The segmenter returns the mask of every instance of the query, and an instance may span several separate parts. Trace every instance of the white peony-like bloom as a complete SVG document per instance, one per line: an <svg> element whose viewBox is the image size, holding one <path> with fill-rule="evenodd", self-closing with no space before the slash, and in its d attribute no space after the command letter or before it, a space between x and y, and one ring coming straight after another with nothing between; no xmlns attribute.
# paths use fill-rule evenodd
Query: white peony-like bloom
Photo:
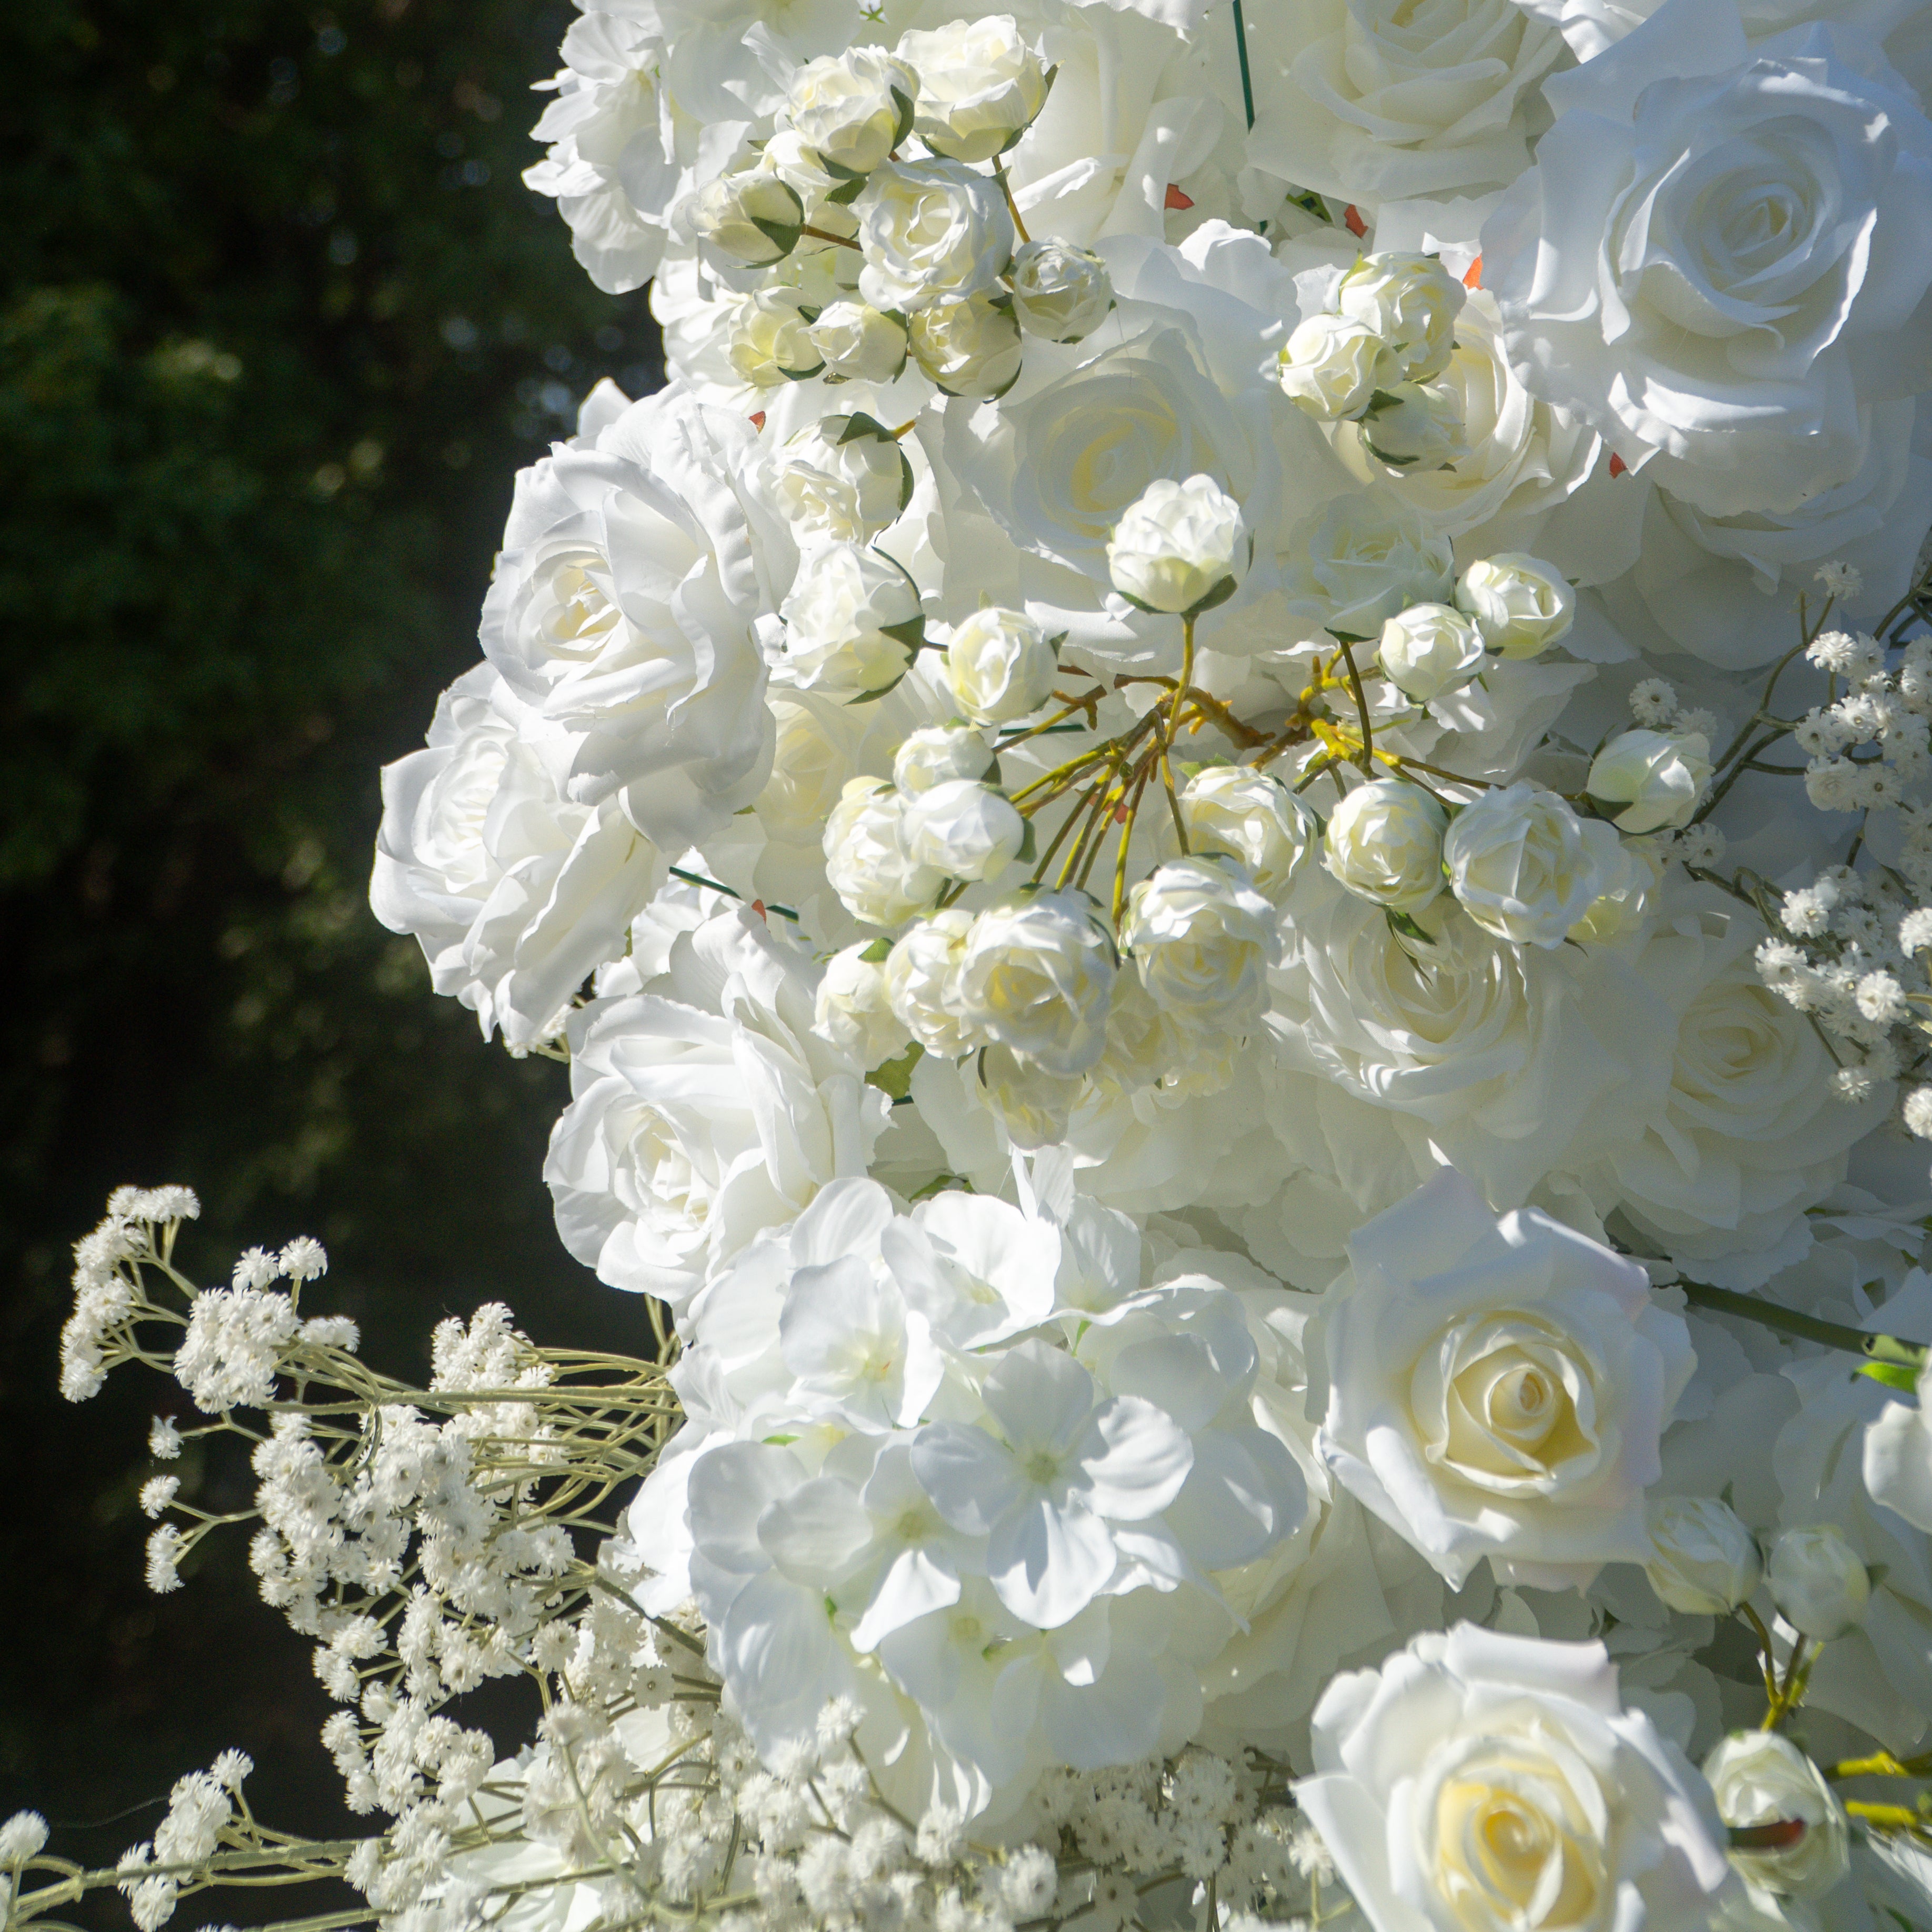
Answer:
<svg viewBox="0 0 1932 1932"><path fill-rule="evenodd" d="M1270 898L1278 898L1289 885L1319 837L1321 828L1313 812L1286 785L1268 772L1240 766L1208 766L1187 780L1178 797L1191 850L1197 853L1225 852L1244 866L1256 890Z"/></svg>
<svg viewBox="0 0 1932 1932"><path fill-rule="evenodd" d="M1471 620L1446 604L1424 604L1412 606L1386 620L1376 651L1376 660L1388 679L1412 700L1420 704L1460 688L1479 671L1486 652L1481 634Z"/></svg>
<svg viewBox="0 0 1932 1932"><path fill-rule="evenodd" d="M1187 856L1167 861L1132 889L1120 939L1147 992L1161 1012L1184 1029L1199 1032L1238 1031L1257 1021L1268 1000L1267 973L1281 956L1274 908L1235 865Z"/></svg>
<svg viewBox="0 0 1932 1932"><path fill-rule="evenodd" d="M1672 1496L1658 1498L1650 1507L1648 1521L1652 1547L1645 1565L1646 1576L1660 1599L1671 1609L1694 1615L1727 1616L1753 1594L1762 1576L1762 1557L1756 1538L1731 1508L1715 1497Z"/></svg>
<svg viewBox="0 0 1932 1932"><path fill-rule="evenodd" d="M1600 1644L1558 1643L1494 1633L1462 1622L1445 1634L1426 1633L1378 1669L1336 1676L1315 1709L1311 1737L1316 1774L1296 1783L1295 1801L1316 1825L1348 1888L1376 1932L1485 1932L1531 1924L1570 1932L1703 1925L1733 1880L1725 1854L1725 1831L1707 1787L1646 1714L1622 1708L1615 1670Z"/></svg>
<svg viewBox="0 0 1932 1932"><path fill-rule="evenodd" d="M804 205L797 190L771 167L761 162L715 176L683 206L682 221L704 255L725 269L769 266L790 254L796 246L805 220Z"/></svg>
<svg viewBox="0 0 1932 1932"><path fill-rule="evenodd" d="M1663 732L1637 730L1622 734L1606 744L1592 762L1585 788L1591 798L1618 809L1611 821L1623 832L1636 835L1688 824L1702 798L1712 772L1708 739L1702 732Z"/></svg>
<svg viewBox="0 0 1932 1932"><path fill-rule="evenodd" d="M1142 610L1192 616L1232 596L1250 559L1252 544L1239 503L1208 474L1195 474L1181 482L1158 478L1124 512L1106 548L1114 588Z"/></svg>
<svg viewBox="0 0 1932 1932"><path fill-rule="evenodd" d="M1570 928L1586 915L1605 884L1616 842L1608 829L1582 822L1563 799L1526 782L1487 791L1455 815L1444 838L1443 863L1452 892L1468 915L1486 930L1514 944L1552 948L1562 944Z"/></svg>
<svg viewBox="0 0 1932 1932"><path fill-rule="evenodd" d="M754 388L776 388L788 382L808 379L820 372L824 361L812 338L802 295L796 290L783 286L758 290L741 299L734 313L727 354L730 366L746 383Z"/></svg>
<svg viewBox="0 0 1932 1932"><path fill-rule="evenodd" d="M1760 1730L1727 1735L1706 1757L1702 1768L1723 1820L1733 1832L1768 1826L1797 1826L1797 1836L1790 1844L1760 1849L1733 1846L1732 1862L1754 1888L1782 1898L1818 1900L1838 1886L1850 1870L1850 1825L1844 1807L1820 1771L1791 1740L1775 1732Z"/></svg>
<svg viewBox="0 0 1932 1932"><path fill-rule="evenodd" d="M874 1067L901 1053L909 1043L907 1032L895 1016L890 1000L883 963L871 956L880 942L863 942L844 949L827 962L814 997L814 1032L865 1068Z"/></svg>
<svg viewBox="0 0 1932 1932"><path fill-rule="evenodd" d="M931 32L909 31L900 38L898 54L917 71L918 88L914 126L920 140L936 154L966 164L982 163L1011 148L1038 115L1047 95L1047 79L1034 52L1022 38L1012 15L996 15L949 22Z"/></svg>
<svg viewBox="0 0 1932 1932"><path fill-rule="evenodd" d="M959 969L974 915L954 906L915 922L892 946L884 965L884 988L892 1012L898 1022L927 1052L955 1059L978 1043L976 1034L960 1009L958 986Z"/></svg>
<svg viewBox="0 0 1932 1932"><path fill-rule="evenodd" d="M1318 421L1331 422L1360 416L1382 385L1388 355L1382 337L1370 322L1330 310L1314 315L1298 324L1279 352L1276 368L1282 388L1293 402Z"/></svg>
<svg viewBox="0 0 1932 1932"><path fill-rule="evenodd" d="M924 632L919 590L901 567L875 549L850 542L837 541L807 555L781 610L786 624L785 658L799 688L822 688L836 695L881 692L904 675Z"/></svg>
<svg viewBox="0 0 1932 1932"><path fill-rule="evenodd" d="M957 626L945 654L946 684L965 715L982 725L1011 723L1036 712L1050 694L1058 670L1058 658L1042 627L1022 612L990 604Z"/></svg>
<svg viewBox="0 0 1932 1932"><path fill-rule="evenodd" d="M1855 468L1860 403L1889 392L1914 315L1932 281L1932 126L1908 87L1828 28L1798 28L1750 50L1736 25L1711 30L1673 11L1660 12L1631 44L1652 63L1582 68L1565 86L1565 110L1482 231L1485 284L1496 293L1512 363L1538 394L1589 421L1630 465L1715 515L1787 509Z"/></svg>
<svg viewBox="0 0 1932 1932"><path fill-rule="evenodd" d="M1379 464L1399 475L1433 472L1449 468L1468 453L1455 392L1439 385L1401 382L1378 392L1354 430L1362 448Z"/></svg>
<svg viewBox="0 0 1932 1932"><path fill-rule="evenodd" d="M993 761L992 749L980 730L957 724L921 728L903 740L894 756L893 781L910 797L952 780L983 778Z"/></svg>
<svg viewBox="0 0 1932 1932"><path fill-rule="evenodd" d="M862 1083L862 1066L814 1031L818 970L806 954L774 936L749 910L722 914L673 946L670 972L641 995L592 1002L571 1020L572 1100L555 1126L544 1168L565 1247L614 1287L657 1294L681 1306L715 1265L742 1249L762 1229L791 1221L827 1181L862 1172L887 1117L886 1096Z"/></svg>
<svg viewBox="0 0 1932 1932"><path fill-rule="evenodd" d="M977 881L995 880L1018 851L1025 836L1027 822L998 788L974 779L958 778L934 784L911 796L904 812L906 848L916 863L931 866L952 878Z"/></svg>
<svg viewBox="0 0 1932 1932"><path fill-rule="evenodd" d="M1349 891L1400 912L1413 913L1436 898L1446 884L1443 868L1444 838L1450 823L1445 809L1426 791L1399 780L1376 780L1358 786L1337 804L1328 821L1324 838L1324 861L1330 873Z"/></svg>
<svg viewBox="0 0 1932 1932"><path fill-rule="evenodd" d="M468 672L440 699L424 748L383 769L383 811L370 892L371 908L383 926L418 938L436 989L476 1010L486 1037L499 1028L512 1046L526 1046L555 1030L572 994L596 968L622 952L625 931L665 879L665 856L626 820L614 798L589 806L566 800L514 723L520 708L494 668L483 664Z"/></svg>
<svg viewBox="0 0 1932 1932"><path fill-rule="evenodd" d="M876 170L854 205L864 259L858 284L865 299L876 308L908 314L941 297L963 297L989 289L1006 267L1015 246L1012 220L995 182L960 162L941 158L885 164Z"/></svg>
<svg viewBox="0 0 1932 1932"><path fill-rule="evenodd" d="M839 55L821 56L808 62L793 76L782 113L782 123L794 132L810 159L839 181L868 175L883 163L910 130L919 78L905 62L874 46L855 46Z"/></svg>
<svg viewBox="0 0 1932 1932"><path fill-rule="evenodd" d="M1508 659L1532 658L1568 634L1574 623L1575 590L1555 568L1526 554L1504 553L1473 562L1457 584L1455 601L1459 608L1473 619L1482 634L1487 650Z"/></svg>
<svg viewBox="0 0 1932 1932"><path fill-rule="evenodd" d="M1011 299L985 289L962 296L940 296L912 312L907 328L910 352L921 371L946 395L982 400L997 398L1010 388L1019 374L1024 350Z"/></svg>
<svg viewBox="0 0 1932 1932"><path fill-rule="evenodd" d="M1502 1579L1552 1589L1587 1583L1605 1562L1646 1561L1651 1552L1643 1490L1660 1475L1660 1438L1696 1364L1683 1318L1656 1305L1642 1268L1532 1208L1496 1217L1469 1180L1448 1168L1349 1238L1350 1270L1326 1295L1321 1320L1329 1390L1317 1447L1339 1479L1368 1508L1417 1548L1457 1588L1486 1556Z"/></svg>
<svg viewBox="0 0 1932 1932"><path fill-rule="evenodd" d="M1765 1578L1780 1616L1803 1635L1823 1643L1841 1636L1864 1622L1871 1597L1869 1573L1856 1550L1836 1526L1824 1523L1784 1529L1772 1544Z"/></svg>
<svg viewBox="0 0 1932 1932"><path fill-rule="evenodd" d="M944 874L914 859L908 847L907 800L889 784L869 776L848 778L824 831L823 845L827 878L840 900L856 918L879 926L892 926L932 903L944 884Z"/></svg>
<svg viewBox="0 0 1932 1932"><path fill-rule="evenodd" d="M1339 635L1361 639L1378 636L1387 619L1418 603L1449 602L1454 584L1454 556L1448 540L1429 530L1413 512L1366 494L1340 497L1312 515L1291 538L1284 580L1290 609Z"/></svg>
<svg viewBox="0 0 1932 1932"><path fill-rule="evenodd" d="M1335 298L1340 313L1371 328L1385 348L1384 383L1426 382L1443 373L1454 346L1456 322L1467 298L1465 289L1435 256L1391 252L1366 256L1342 277Z"/></svg>
<svg viewBox="0 0 1932 1932"><path fill-rule="evenodd" d="M1015 314L1024 331L1053 342L1076 343L1093 332L1115 304L1112 284L1104 262L1094 252L1048 237L1024 242L1015 253L1009 278Z"/></svg>
<svg viewBox="0 0 1932 1932"><path fill-rule="evenodd" d="M1117 964L1113 944L1091 902L1078 892L1038 892L989 908L976 918L960 963L957 1000L962 1016L975 1034L1025 1054L1049 1072L1070 1075L1086 1072L1099 1058L1106 1044L1106 1022Z"/></svg>
<svg viewBox="0 0 1932 1932"><path fill-rule="evenodd" d="M798 433L768 458L771 492L802 547L832 542L869 542L896 522L910 500L914 482L909 462L895 440L850 417L831 416Z"/></svg>
<svg viewBox="0 0 1932 1932"><path fill-rule="evenodd" d="M909 351L905 326L896 318L856 300L839 300L826 304L807 326L806 334L826 380L885 383L896 380L904 369Z"/></svg>

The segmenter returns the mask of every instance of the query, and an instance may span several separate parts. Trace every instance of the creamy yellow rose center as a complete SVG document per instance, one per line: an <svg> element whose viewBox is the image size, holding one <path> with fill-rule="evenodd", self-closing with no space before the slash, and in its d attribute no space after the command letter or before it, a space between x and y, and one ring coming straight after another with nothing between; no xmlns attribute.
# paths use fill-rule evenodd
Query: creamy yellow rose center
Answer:
<svg viewBox="0 0 1932 1932"><path fill-rule="evenodd" d="M1460 1923L1474 1932L1544 1932L1592 1927L1600 1922L1609 1892L1600 1840L1561 1767L1528 1751L1501 1744L1478 1749L1438 1786L1433 1817L1432 1870L1436 1885Z"/></svg>

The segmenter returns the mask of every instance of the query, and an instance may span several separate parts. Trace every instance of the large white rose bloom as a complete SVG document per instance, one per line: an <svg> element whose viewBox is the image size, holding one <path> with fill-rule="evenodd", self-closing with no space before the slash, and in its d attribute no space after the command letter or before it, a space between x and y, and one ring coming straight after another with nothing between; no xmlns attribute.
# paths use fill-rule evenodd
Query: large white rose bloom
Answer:
<svg viewBox="0 0 1932 1932"><path fill-rule="evenodd" d="M854 205L865 259L859 285L865 299L878 310L908 313L943 297L965 297L988 288L1011 259L1015 238L1011 219L997 186L989 178L958 161L940 158L887 164L877 170Z"/></svg>
<svg viewBox="0 0 1932 1932"><path fill-rule="evenodd" d="M1503 1576L1549 1589L1587 1583L1606 1561L1644 1562L1650 1550L1643 1489L1660 1475L1659 1440L1696 1363L1682 1318L1654 1304L1643 1269L1532 1208L1497 1218L1467 1179L1448 1168L1350 1238L1350 1271L1328 1294L1322 1318L1329 1392L1318 1446L1342 1483L1460 1588L1485 1556Z"/></svg>
<svg viewBox="0 0 1932 1932"><path fill-rule="evenodd" d="M1105 1046L1106 1018L1116 969L1113 946L1091 902L1077 892L1039 892L988 909L975 922L960 962L957 1004L962 1016L978 1034L1030 1056L1049 1072L1072 1075L1090 1068Z"/></svg>
<svg viewBox="0 0 1932 1932"><path fill-rule="evenodd" d="M1455 815L1443 840L1443 866L1458 902L1483 929L1516 944L1556 947L1585 915L1615 872L1618 842L1607 827L1580 820L1564 800L1530 784L1520 783L1488 791Z"/></svg>
<svg viewBox="0 0 1932 1932"><path fill-rule="evenodd" d="M1494 1928L1534 1924L1552 1932L1653 1932L1704 1924L1734 1880L1725 1855L1724 1828L1704 1783L1646 1714L1622 1708L1616 1671L1601 1645L1550 1642L1490 1632L1464 1622L1445 1634L1426 1633L1379 1669L1336 1677L1315 1710L1311 1738L1316 1772L1294 1788L1375 1932L1494 1932Z"/></svg>

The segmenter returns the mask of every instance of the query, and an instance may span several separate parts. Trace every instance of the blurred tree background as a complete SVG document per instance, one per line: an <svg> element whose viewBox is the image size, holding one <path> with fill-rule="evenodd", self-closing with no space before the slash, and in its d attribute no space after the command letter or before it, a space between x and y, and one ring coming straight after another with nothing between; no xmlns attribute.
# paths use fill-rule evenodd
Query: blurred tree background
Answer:
<svg viewBox="0 0 1932 1932"><path fill-rule="evenodd" d="M256 1599L239 1534L164 1599L142 1585L146 1426L169 1388L122 1372L88 1406L64 1405L54 1385L70 1246L118 1182L189 1182L206 1208L182 1253L201 1280L222 1277L241 1246L311 1232L331 1250L324 1305L361 1320L370 1360L415 1373L435 1318L502 1298L540 1339L640 1348L642 1310L596 1284L557 1246L538 1169L562 1070L484 1046L470 1015L432 997L416 947L378 928L364 898L382 764L418 744L438 689L475 658L475 620L516 470L573 422L577 400L605 374L637 394L660 380L644 297L600 296L574 265L554 209L518 180L568 10L530 0L34 0L0 18L6 246L0 273L0 929L5 935L0 1065L0 1414L8 1475L0 1535L10 1636L0 1654L0 1810L42 1809L68 1854L105 1861L151 1830L170 1783L230 1744L256 1755L257 1812L291 1828L343 1829L338 1784L316 1739L326 1706L302 1642ZM178 1465L207 1508L244 1502L245 1469ZM124 1906L101 1900L89 1922L125 1924Z"/></svg>

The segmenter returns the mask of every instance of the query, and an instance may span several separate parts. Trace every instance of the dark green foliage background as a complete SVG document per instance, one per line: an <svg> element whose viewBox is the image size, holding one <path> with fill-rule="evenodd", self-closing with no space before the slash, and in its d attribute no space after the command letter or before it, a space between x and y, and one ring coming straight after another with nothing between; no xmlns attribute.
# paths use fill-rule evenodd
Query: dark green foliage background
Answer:
<svg viewBox="0 0 1932 1932"><path fill-rule="evenodd" d="M326 1708L302 1643L254 1598L238 1536L166 1599L141 1583L146 1419L170 1386L125 1371L83 1408L54 1392L69 1247L119 1181L191 1183L207 1210L183 1253L202 1279L223 1276L240 1246L314 1232L334 1260L317 1306L355 1314L373 1361L413 1373L435 1318L502 1297L539 1337L640 1348L642 1310L595 1283L557 1248L538 1169L562 1072L484 1046L470 1015L431 997L417 949L376 928L364 902L380 765L418 743L437 690L475 656L475 618L516 468L563 428L597 376L651 386L657 349L642 296L602 297L572 262L562 223L518 181L567 11L527 0L38 0L0 10L0 1424L5 1458L0 1555L8 1639L0 1647L0 1810L41 1808L71 1856L110 1860L155 1822L140 1805L230 1744L256 1754L257 1811L287 1827L340 1831L346 1822L315 1735ZM247 1472L218 1456L178 1466L204 1508L241 1507ZM178 1923L256 1916L190 1900ZM90 1923L125 1924L118 1901L100 1900Z"/></svg>

